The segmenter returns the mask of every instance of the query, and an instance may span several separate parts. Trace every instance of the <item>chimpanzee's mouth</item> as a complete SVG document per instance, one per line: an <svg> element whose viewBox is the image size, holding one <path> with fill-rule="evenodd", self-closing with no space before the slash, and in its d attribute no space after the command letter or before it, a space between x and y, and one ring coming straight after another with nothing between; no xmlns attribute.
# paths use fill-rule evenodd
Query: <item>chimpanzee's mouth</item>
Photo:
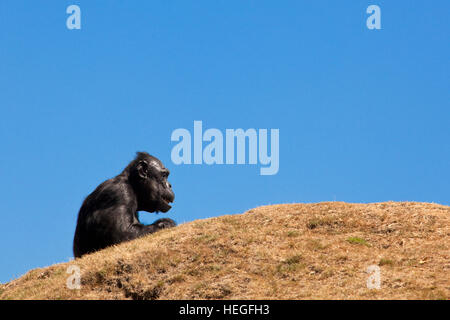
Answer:
<svg viewBox="0 0 450 320"><path fill-rule="evenodd" d="M168 204L172 202L172 199L170 199L167 197L161 197L161 200L162 198L164 202Z"/></svg>
<svg viewBox="0 0 450 320"><path fill-rule="evenodd" d="M170 207L172 207L168 204L172 202L172 199L168 198L170 197L162 196L161 198L164 203Z"/></svg>

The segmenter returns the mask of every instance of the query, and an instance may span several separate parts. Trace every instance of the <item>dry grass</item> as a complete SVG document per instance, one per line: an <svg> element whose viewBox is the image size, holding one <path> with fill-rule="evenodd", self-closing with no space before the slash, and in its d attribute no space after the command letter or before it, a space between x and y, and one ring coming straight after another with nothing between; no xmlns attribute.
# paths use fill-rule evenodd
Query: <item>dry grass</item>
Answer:
<svg viewBox="0 0 450 320"><path fill-rule="evenodd" d="M350 204L338 202L329 203L278 205L260 207L239 215L230 215L192 222L92 254L70 262L32 271L20 278L0 286L0 299L450 299L449 259L450 207L435 204L396 202L369 204ZM81 268L82 290L70 290L66 288L67 266L75 264ZM379 265L381 269L381 288L377 290L366 287L368 265Z"/></svg>

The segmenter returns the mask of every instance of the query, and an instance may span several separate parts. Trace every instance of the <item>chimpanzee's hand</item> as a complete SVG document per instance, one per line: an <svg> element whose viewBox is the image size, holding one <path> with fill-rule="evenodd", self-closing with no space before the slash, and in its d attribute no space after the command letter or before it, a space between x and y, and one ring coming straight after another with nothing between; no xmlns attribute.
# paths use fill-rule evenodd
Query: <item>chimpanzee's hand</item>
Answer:
<svg viewBox="0 0 450 320"><path fill-rule="evenodd" d="M153 225L159 229L164 229L174 227L176 226L176 222L173 220L169 218L161 218L163 219L159 219L152 224Z"/></svg>

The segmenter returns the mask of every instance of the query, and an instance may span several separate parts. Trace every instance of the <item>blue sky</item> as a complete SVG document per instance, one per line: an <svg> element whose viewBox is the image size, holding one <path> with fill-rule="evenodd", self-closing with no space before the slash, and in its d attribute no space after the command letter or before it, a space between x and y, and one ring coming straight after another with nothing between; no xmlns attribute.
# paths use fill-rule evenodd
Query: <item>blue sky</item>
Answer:
<svg viewBox="0 0 450 320"><path fill-rule="evenodd" d="M1 0L0 5L0 253L0 282L5 282L31 269L69 260L72 256L72 242L78 210L84 198L101 182L120 173L137 151L144 150L160 158L171 171L170 179L176 195L174 206L166 215L180 223L208 217L241 212L260 205L280 203L332 201L362 202L397 201L424 201L450 205L450 174L449 1L206 1L39 1ZM259 165L176 165L171 162L171 133L179 127L193 131L193 120L201 120L205 128L280 129L280 167L277 175L260 176ZM66 8L72 4L81 6L82 30L68 30ZM381 30L368 30L366 9L371 3L381 7ZM159 217L151 213L141 213L142 222L150 223Z"/></svg>

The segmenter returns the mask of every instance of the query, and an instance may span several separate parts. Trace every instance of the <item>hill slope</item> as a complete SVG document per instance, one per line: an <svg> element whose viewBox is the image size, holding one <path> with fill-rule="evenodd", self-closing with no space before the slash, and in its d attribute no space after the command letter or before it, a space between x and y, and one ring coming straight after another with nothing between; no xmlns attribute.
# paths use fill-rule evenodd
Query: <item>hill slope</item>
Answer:
<svg viewBox="0 0 450 320"><path fill-rule="evenodd" d="M450 299L450 249L450 207L428 203L394 202L370 204L350 204L338 202L313 204L291 204L260 207L239 215L228 215L189 223L101 251L70 262L33 270L20 278L0 286L0 299L324 299ZM66 287L67 267L75 264L81 268L81 290L71 290ZM366 288L369 265L379 265L381 272L381 286L379 290Z"/></svg>

